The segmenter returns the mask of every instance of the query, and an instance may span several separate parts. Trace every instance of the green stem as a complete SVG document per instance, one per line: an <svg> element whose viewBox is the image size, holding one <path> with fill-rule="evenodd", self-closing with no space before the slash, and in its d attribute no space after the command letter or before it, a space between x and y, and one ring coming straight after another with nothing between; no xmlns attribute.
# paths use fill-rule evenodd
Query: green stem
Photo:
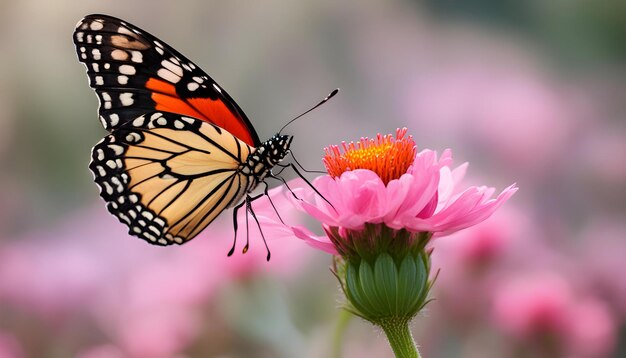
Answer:
<svg viewBox="0 0 626 358"><path fill-rule="evenodd" d="M332 351L332 358L341 358L342 347L344 340L345 333L349 323L355 315L344 309L340 310L340 311L336 326L334 332Z"/></svg>
<svg viewBox="0 0 626 358"><path fill-rule="evenodd" d="M385 333L396 357L397 358L421 358L409 328L409 320L402 318L390 318L377 322L381 327Z"/></svg>

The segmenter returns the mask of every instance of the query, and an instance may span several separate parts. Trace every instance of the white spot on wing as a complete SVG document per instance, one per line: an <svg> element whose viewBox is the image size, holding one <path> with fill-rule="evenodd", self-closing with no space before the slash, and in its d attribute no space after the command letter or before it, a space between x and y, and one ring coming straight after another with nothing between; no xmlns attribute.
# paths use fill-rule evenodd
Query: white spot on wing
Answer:
<svg viewBox="0 0 626 358"><path fill-rule="evenodd" d="M199 88L199 84L195 82L189 82L187 85L188 90L190 91L194 91Z"/></svg>
<svg viewBox="0 0 626 358"><path fill-rule="evenodd" d="M111 52L111 57L116 60L122 61L127 60L129 56L127 52L123 50L117 49L116 49Z"/></svg>
<svg viewBox="0 0 626 358"><path fill-rule="evenodd" d="M134 36L133 37L135 36L133 32L132 32L126 28L122 26L121 25L118 29L118 33Z"/></svg>
<svg viewBox="0 0 626 358"><path fill-rule="evenodd" d="M119 75L121 76L118 76L118 83L122 85L126 85L128 82L128 76L123 75Z"/></svg>
<svg viewBox="0 0 626 358"><path fill-rule="evenodd" d="M136 72L136 70L134 66L128 65L121 65L119 68L119 72L126 75L134 75Z"/></svg>
<svg viewBox="0 0 626 358"><path fill-rule="evenodd" d="M110 144L108 147L113 150L115 154L119 156L120 155L124 152L124 148L122 146Z"/></svg>
<svg viewBox="0 0 626 358"><path fill-rule="evenodd" d="M134 132L132 132L128 134L125 139L126 139L126 141L131 143L138 142L141 138L139 134Z"/></svg>
<svg viewBox="0 0 626 358"><path fill-rule="evenodd" d="M181 77L180 77L169 71L166 69L162 68L157 71L157 75L162 78L174 84L180 81Z"/></svg>
<svg viewBox="0 0 626 358"><path fill-rule="evenodd" d="M100 60L101 58L101 54L99 50L100 49L95 48L93 49L92 50L92 55L94 60Z"/></svg>
<svg viewBox="0 0 626 358"><path fill-rule="evenodd" d="M183 71L181 67L167 60L163 60L161 63L162 66L176 74L176 75L181 76L183 75Z"/></svg>
<svg viewBox="0 0 626 358"><path fill-rule="evenodd" d="M107 182L103 182L103 185L107 194L112 195L113 193L113 189Z"/></svg>
<svg viewBox="0 0 626 358"><path fill-rule="evenodd" d="M98 21L93 21L89 26L91 30L96 31L103 29L104 26L102 22Z"/></svg>
<svg viewBox="0 0 626 358"><path fill-rule="evenodd" d="M153 214L148 211L144 211L143 213L142 211L142 217L143 215L146 219L151 220L154 218Z"/></svg>
<svg viewBox="0 0 626 358"><path fill-rule="evenodd" d="M112 126L116 126L119 122L119 118L118 114L114 113L109 116L110 121L110 125Z"/></svg>
<svg viewBox="0 0 626 358"><path fill-rule="evenodd" d="M139 51L131 51L131 61L137 63L142 63L143 61L143 54Z"/></svg>
<svg viewBox="0 0 626 358"><path fill-rule="evenodd" d="M134 102L133 97L132 99L133 93L127 92L120 94L119 99L122 105L125 106L131 106Z"/></svg>

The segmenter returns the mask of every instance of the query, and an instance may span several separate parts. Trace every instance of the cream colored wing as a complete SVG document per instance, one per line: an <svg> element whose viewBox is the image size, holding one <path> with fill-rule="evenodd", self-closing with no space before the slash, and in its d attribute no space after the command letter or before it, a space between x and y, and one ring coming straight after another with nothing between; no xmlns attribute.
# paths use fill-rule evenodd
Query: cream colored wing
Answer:
<svg viewBox="0 0 626 358"><path fill-rule="evenodd" d="M249 179L239 171L242 163L253 149L222 128L197 119L167 112L153 112L139 117L125 124L106 137L93 148L90 168L100 189L102 198L106 201L108 210L129 227L129 233L157 245L181 244L193 238L216 218L223 210L237 201L245 194Z"/></svg>

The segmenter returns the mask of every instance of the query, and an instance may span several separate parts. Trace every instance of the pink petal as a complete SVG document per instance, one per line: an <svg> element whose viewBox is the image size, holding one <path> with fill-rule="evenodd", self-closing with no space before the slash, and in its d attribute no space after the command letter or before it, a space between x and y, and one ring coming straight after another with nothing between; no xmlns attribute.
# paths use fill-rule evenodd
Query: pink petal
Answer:
<svg viewBox="0 0 626 358"><path fill-rule="evenodd" d="M482 195L480 203L476 205L468 212L464 214L449 218L448 222L437 224L435 227L438 236L442 236L450 234L454 232L477 224L485 220L489 217L505 202L519 189L513 184L502 191L496 199L491 199L486 201L481 200L490 197L493 190L490 188L483 193L489 195Z"/></svg>
<svg viewBox="0 0 626 358"><path fill-rule="evenodd" d="M304 227L300 226L293 226L292 229L295 236L303 240L308 244L313 247L334 255L337 255L337 251L331 241L325 236L316 236L310 231Z"/></svg>

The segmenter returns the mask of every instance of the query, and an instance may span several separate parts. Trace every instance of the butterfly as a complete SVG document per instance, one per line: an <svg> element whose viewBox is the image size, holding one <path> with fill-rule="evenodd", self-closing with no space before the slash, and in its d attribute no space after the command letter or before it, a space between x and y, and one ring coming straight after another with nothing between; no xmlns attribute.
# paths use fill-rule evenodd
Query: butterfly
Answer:
<svg viewBox="0 0 626 358"><path fill-rule="evenodd" d="M261 142L252 124L238 105L212 78L184 56L151 34L123 20L105 15L93 14L79 21L72 35L78 58L86 67L90 85L95 91L99 100L99 119L109 134L93 147L89 167L109 211L130 229L128 233L156 245L182 244L194 238L226 208L235 206L233 217L236 232L236 212L245 202L247 211L251 201L260 196L253 197L249 194L269 176L273 176L271 171L289 152L293 136L278 133L265 142Z"/></svg>

